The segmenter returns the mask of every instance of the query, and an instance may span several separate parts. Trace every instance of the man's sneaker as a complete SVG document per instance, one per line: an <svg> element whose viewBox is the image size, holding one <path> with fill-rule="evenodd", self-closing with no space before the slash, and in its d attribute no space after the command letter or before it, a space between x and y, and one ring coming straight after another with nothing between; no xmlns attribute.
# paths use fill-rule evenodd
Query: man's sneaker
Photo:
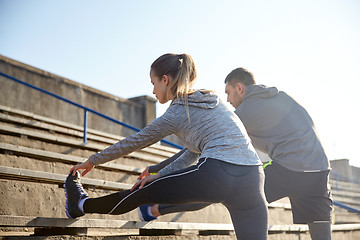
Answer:
<svg viewBox="0 0 360 240"><path fill-rule="evenodd" d="M88 195L83 188L80 182L80 173L77 171L74 177L72 174L72 172L69 174L65 182L64 186L65 188L66 204L65 209L66 207L66 213L67 217L72 219L85 215L79 207L79 201L85 198L86 198L90 197Z"/></svg>
<svg viewBox="0 0 360 240"><path fill-rule="evenodd" d="M139 217L142 221L151 221L157 219L157 218L151 215L151 206L153 205L144 205L137 208Z"/></svg>

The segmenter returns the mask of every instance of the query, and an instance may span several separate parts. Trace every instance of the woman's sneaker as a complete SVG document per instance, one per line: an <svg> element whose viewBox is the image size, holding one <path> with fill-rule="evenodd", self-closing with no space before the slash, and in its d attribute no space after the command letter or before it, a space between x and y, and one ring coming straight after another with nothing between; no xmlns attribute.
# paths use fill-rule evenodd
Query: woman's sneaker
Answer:
<svg viewBox="0 0 360 240"><path fill-rule="evenodd" d="M157 219L157 218L152 215L151 212L151 206L153 205L144 205L137 208L139 217L142 221L151 221Z"/></svg>
<svg viewBox="0 0 360 240"><path fill-rule="evenodd" d="M85 198L86 198L90 197L88 195L83 188L80 181L80 173L77 171L74 177L72 174L72 172L69 174L65 182L64 186L65 188L66 204L65 209L66 207L66 213L67 217L72 219L85 215L81 209L80 211L79 205L79 201Z"/></svg>

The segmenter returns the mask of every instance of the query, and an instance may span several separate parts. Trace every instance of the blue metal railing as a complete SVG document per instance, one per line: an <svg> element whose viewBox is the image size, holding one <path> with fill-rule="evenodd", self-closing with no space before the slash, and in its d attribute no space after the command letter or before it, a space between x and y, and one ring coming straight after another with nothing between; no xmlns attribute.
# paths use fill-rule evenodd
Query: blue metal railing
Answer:
<svg viewBox="0 0 360 240"><path fill-rule="evenodd" d="M331 171L330 174L330 178L335 181L335 186L331 186L338 190L341 190L341 187L338 186L338 181L341 180L339 181L351 182L351 183L359 185L360 183L358 180L349 178L350 177L344 176L335 172ZM340 202L338 201L333 201L333 203L334 205L355 213L360 214L360 209L355 208L348 205Z"/></svg>
<svg viewBox="0 0 360 240"><path fill-rule="evenodd" d="M333 203L334 205L345 209L351 212L353 212L359 214L360 214L360 210L347 205L337 201L333 201Z"/></svg>
<svg viewBox="0 0 360 240"><path fill-rule="evenodd" d="M48 91L30 84L8 75L0 71L0 75L7 78L31 88L37 90L41 92L49 95L58 99L66 102L84 110L84 120L83 139L84 143L87 142L87 136L88 112L90 112L99 116L128 128L133 130L135 131L139 131L141 130L137 128L117 120L101 113L90 108L84 106L65 98ZM179 149L182 149L183 147L163 139L159 141Z"/></svg>

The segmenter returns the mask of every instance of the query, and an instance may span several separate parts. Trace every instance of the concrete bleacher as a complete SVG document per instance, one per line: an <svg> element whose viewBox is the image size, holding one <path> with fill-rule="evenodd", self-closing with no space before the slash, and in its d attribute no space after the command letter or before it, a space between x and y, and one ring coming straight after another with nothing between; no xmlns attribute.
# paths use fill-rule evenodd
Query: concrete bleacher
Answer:
<svg viewBox="0 0 360 240"><path fill-rule="evenodd" d="M0 224L2 231L1 235L10 235L17 234L21 236L31 234L81 234L90 236L94 233L126 235L127 234L144 235L155 234L192 234L195 239L202 234L209 234L223 236L218 239L234 239L233 229L230 218L225 208L218 203L199 211L166 215L150 223L139 221L136 211L117 216L100 215L96 214L84 216L78 220L67 219L64 211L65 201L63 183L71 166L83 161L92 154L116 142L120 137L94 130L88 129L88 141L85 145L82 141L82 127L62 122L27 112L0 106L0 190L1 198L0 207ZM176 153L176 149L155 144L142 150L98 167L81 180L90 196L95 197L130 188L138 176L147 165L159 162ZM307 225L292 225L290 205L287 199L270 204L269 209L269 239L280 239L285 234L289 240L301 236L308 236ZM353 220L347 221L349 215L345 212L338 211L335 207L335 222L333 232L338 235L349 234L355 235L360 233L360 221ZM347 183L341 183L336 183L344 187L334 192L334 199L357 197L357 192L352 192L354 186ZM342 214L342 218L336 217L338 212Z"/></svg>
<svg viewBox="0 0 360 240"><path fill-rule="evenodd" d="M335 222L340 224L343 223L360 223L360 216L359 212L360 206L360 186L359 184L346 181L342 181L335 179L330 179L330 181L332 188L333 200L345 205L350 208L358 210L357 212L353 212L349 210L335 205Z"/></svg>
<svg viewBox="0 0 360 240"><path fill-rule="evenodd" d="M74 235L85 235L83 239L137 239L141 240L178 239L235 239L230 217L226 209L220 204L214 204L197 212L176 213L163 216L151 223L139 221L136 211L117 216L93 214L74 220L65 218L65 199L63 183L70 169L73 165L84 161L92 154L116 142L133 131L94 116L89 116L87 135L87 142L83 144L83 112L56 99L40 93L0 76L0 240L5 239L76 239ZM147 96L130 99L122 99L0 55L0 71L23 80L81 104L85 104L106 115L128 123L138 128L142 128L155 118L155 100ZM159 162L176 153L178 149L155 144L146 148L97 167L82 179L87 192L92 197L96 197L130 188L145 167ZM307 226L292 224L291 206L288 199L282 199L269 205L269 239L310 239ZM359 215L343 208L335 206L333 225L333 239L360 239L360 226ZM334 200L341 201L349 206L359 209L359 185L345 179L332 178L331 183L334 195ZM175 138L167 138L174 143ZM347 171L342 171L342 175L347 175ZM38 235L49 235L41 238ZM61 233L61 238L55 237ZM123 236L117 238L111 236Z"/></svg>

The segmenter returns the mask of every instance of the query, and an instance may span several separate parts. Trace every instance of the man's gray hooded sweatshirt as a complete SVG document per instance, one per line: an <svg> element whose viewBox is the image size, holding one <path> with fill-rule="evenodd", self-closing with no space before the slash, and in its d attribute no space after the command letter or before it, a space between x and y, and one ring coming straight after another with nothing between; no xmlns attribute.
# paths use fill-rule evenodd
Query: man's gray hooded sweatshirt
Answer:
<svg viewBox="0 0 360 240"><path fill-rule="evenodd" d="M268 87L261 85L249 85L246 89L243 101L235 112L242 121L254 146L261 151L268 154L271 159L290 170L301 172L309 172L329 170L330 168L329 162L316 132L312 119L304 108L288 95L274 87Z"/></svg>
<svg viewBox="0 0 360 240"><path fill-rule="evenodd" d="M257 155L254 149L243 125L239 118L213 93L204 93L198 91L188 96L187 102L183 99L175 99L164 114L150 123L149 125L140 131L93 155L89 159L92 164L97 165L120 157L155 143L167 136L173 134L177 135L183 143L186 148L181 156L159 171L162 176L184 168L190 165L200 158L214 158L223 161L239 165L249 165L253 166L262 164Z"/></svg>

